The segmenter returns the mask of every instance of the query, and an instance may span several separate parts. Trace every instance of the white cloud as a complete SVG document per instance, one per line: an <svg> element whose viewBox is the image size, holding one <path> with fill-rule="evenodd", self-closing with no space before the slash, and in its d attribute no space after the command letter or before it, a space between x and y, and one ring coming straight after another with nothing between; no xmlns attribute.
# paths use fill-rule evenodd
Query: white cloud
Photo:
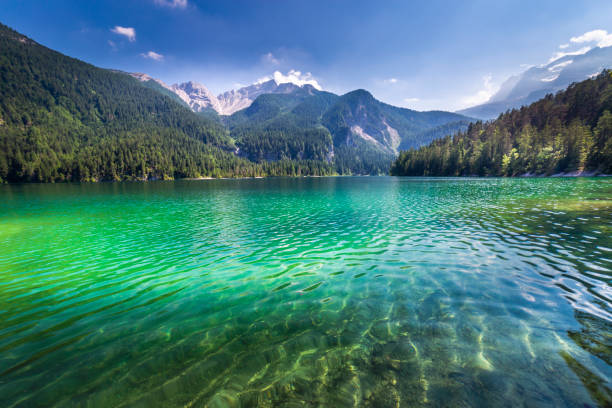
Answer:
<svg viewBox="0 0 612 408"><path fill-rule="evenodd" d="M469 107L485 103L494 95L498 88L492 83L492 74L488 74L483 77L483 88L475 94L465 97L461 100L462 106Z"/></svg>
<svg viewBox="0 0 612 408"><path fill-rule="evenodd" d="M413 97L411 98L405 98L403 101L406 103L412 103L419 102L420 100L419 98Z"/></svg>
<svg viewBox="0 0 612 408"><path fill-rule="evenodd" d="M555 80L559 77L559 74L557 74L546 78L542 78L541 81L544 82L551 82Z"/></svg>
<svg viewBox="0 0 612 408"><path fill-rule="evenodd" d="M268 53L262 56L262 60L266 63L273 65L279 65L280 63L280 61L270 52L268 52Z"/></svg>
<svg viewBox="0 0 612 408"><path fill-rule="evenodd" d="M549 64L557 60L566 56L572 56L581 55L586 53L592 49L592 47L588 46L587 46L574 51L564 52L557 52L550 58L548 62Z"/></svg>
<svg viewBox="0 0 612 408"><path fill-rule="evenodd" d="M308 84L319 90L323 89L318 82L309 72L302 74L302 72L292 69L285 75L278 71L274 71L273 78L277 84L288 83L292 83L301 86Z"/></svg>
<svg viewBox="0 0 612 408"><path fill-rule="evenodd" d="M385 79L383 82L387 84L395 84L399 81L398 80L397 78L387 78L389 79Z"/></svg>
<svg viewBox="0 0 612 408"><path fill-rule="evenodd" d="M601 47L607 47L612 46L612 35L605 30L597 29L585 33L579 36L570 38L570 42L559 45L559 49L564 50L568 49L573 45L577 46L581 44L585 44L581 48L569 51L557 51L548 61L549 64L561 58L568 56L582 55L591 50L594 46Z"/></svg>
<svg viewBox="0 0 612 408"><path fill-rule="evenodd" d="M136 40L136 36L135 29L131 27L128 27L116 26L110 30L112 32L119 35L125 36L130 42L134 42Z"/></svg>
<svg viewBox="0 0 612 408"><path fill-rule="evenodd" d="M612 46L612 34L610 34L605 30L600 29L587 32L580 36L571 38L569 42L576 43L595 43L599 47L605 47Z"/></svg>
<svg viewBox="0 0 612 408"><path fill-rule="evenodd" d="M261 84L269 81L273 79L271 76L265 76L260 78L254 83L257 84Z"/></svg>
<svg viewBox="0 0 612 408"><path fill-rule="evenodd" d="M573 63L573 60L568 60L563 62L562 62L549 67L548 70L548 71L553 72L558 72L562 70L565 67Z"/></svg>
<svg viewBox="0 0 612 408"><path fill-rule="evenodd" d="M115 51L117 50L117 46L116 46L115 42L111 41L113 40L108 40L108 43L112 50Z"/></svg>
<svg viewBox="0 0 612 408"><path fill-rule="evenodd" d="M162 6L174 8L186 8L188 4L188 0L154 0L155 4Z"/></svg>
<svg viewBox="0 0 612 408"><path fill-rule="evenodd" d="M143 58L152 59L156 61L162 61L164 58L165 57L161 54L157 53L153 51L149 51L149 52L140 54Z"/></svg>

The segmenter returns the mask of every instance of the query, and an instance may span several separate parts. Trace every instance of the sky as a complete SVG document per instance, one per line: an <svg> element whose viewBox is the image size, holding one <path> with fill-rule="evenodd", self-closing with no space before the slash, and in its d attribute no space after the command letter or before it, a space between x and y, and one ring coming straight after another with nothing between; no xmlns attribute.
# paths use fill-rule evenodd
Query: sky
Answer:
<svg viewBox="0 0 612 408"><path fill-rule="evenodd" d="M104 1L62 0L2 0L0 22L55 50L101 67L146 73L169 84L192 80L202 83L216 94L268 78L314 84L326 90L340 94L356 89L366 89L383 102L418 110L457 110L485 102L509 76L522 72L530 66L545 64L563 53L580 51L612 39L612 0L481 0L449 1L280 0L108 0Z"/></svg>

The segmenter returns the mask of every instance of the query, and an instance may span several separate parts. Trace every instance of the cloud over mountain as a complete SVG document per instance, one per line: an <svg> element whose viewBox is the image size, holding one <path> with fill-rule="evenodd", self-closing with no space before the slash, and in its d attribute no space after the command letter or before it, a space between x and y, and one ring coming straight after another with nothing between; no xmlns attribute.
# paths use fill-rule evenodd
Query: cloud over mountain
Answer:
<svg viewBox="0 0 612 408"><path fill-rule="evenodd" d="M560 44L559 49L566 50L573 45L583 45L581 48L568 51L556 51L547 63L550 63L567 56L583 55L595 47L607 47L612 46L612 34L609 34L606 30L596 29L571 38L569 43Z"/></svg>
<svg viewBox="0 0 612 408"><path fill-rule="evenodd" d="M286 75L279 71L275 71L272 78L278 84L288 83L292 83L299 86L309 85L313 86L316 90L321 90L322 88L318 81L314 78L310 72L302 74L303 72L291 69Z"/></svg>
<svg viewBox="0 0 612 408"><path fill-rule="evenodd" d="M573 37L569 40L573 43L589 43L596 42L597 47L605 47L612 46L612 34L610 34L605 30L598 29L587 32L580 36Z"/></svg>

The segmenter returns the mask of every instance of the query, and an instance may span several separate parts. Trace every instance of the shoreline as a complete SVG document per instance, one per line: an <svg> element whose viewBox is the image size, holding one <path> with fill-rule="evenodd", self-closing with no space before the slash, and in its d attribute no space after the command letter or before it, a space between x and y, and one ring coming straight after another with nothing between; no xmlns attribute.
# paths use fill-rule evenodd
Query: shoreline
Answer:
<svg viewBox="0 0 612 408"><path fill-rule="evenodd" d="M578 170L571 172L563 172L557 173L550 175L543 175L531 173L525 173L518 176L513 177L531 178L533 177L544 178L548 177L549 178L577 177L608 177L612 176L611 174L600 173L596 171L590 171Z"/></svg>
<svg viewBox="0 0 612 408"><path fill-rule="evenodd" d="M82 184L117 183L128 183L132 182L137 183L168 181L199 181L222 180L243 180L266 179L291 178L293 179L324 178L363 177L385 177L419 179L473 179L477 178L488 179L493 179L497 178L502 179L541 178L601 178L612 177L612 174L599 173L595 172L574 171L576 172L558 173L550 175L527 173L515 176L481 176L477 175L457 176L431 176L433 175L422 176L373 175L314 175L292 176L266 176L244 177L210 177L188 178L164 179L142 179L78 181L38 182L22 181L12 182L2 181L0 185L37 184Z"/></svg>

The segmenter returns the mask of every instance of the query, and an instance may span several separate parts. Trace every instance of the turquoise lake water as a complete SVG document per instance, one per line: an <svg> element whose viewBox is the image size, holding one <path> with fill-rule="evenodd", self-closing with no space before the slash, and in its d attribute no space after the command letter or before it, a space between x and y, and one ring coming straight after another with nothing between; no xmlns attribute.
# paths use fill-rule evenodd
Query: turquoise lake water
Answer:
<svg viewBox="0 0 612 408"><path fill-rule="evenodd" d="M537 179L422 179L379 177L339 177L41 185L0 185L0 399L2 406L173 407L327 406L402 407L526 406L535 407L612 406L612 178Z"/></svg>

